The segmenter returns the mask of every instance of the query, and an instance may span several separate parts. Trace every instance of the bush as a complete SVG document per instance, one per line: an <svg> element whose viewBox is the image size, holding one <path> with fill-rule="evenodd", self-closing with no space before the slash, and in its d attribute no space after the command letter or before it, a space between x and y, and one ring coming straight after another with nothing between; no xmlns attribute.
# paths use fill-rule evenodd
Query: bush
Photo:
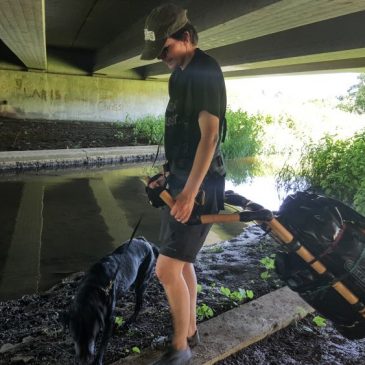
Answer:
<svg viewBox="0 0 365 365"><path fill-rule="evenodd" d="M148 116L141 118L137 119L134 121L127 116L125 121L116 123L115 124L116 129L119 131L114 135L122 141L128 138L131 138L134 144L156 144L163 143L164 127L164 117L162 116L156 117L152 116Z"/></svg>
<svg viewBox="0 0 365 365"><path fill-rule="evenodd" d="M250 115L240 109L235 112L229 109L226 114L227 124L227 133L225 141L222 145L222 151L226 159L228 159L258 155L261 151L262 147L262 138L264 117L260 115Z"/></svg>
<svg viewBox="0 0 365 365"><path fill-rule="evenodd" d="M365 174L365 130L346 140L337 140L327 135L319 144L308 145L302 153L297 171L293 167L287 166L280 172L277 178L277 184L285 188L285 190L294 190L309 187L350 204L353 204L356 209L364 214L365 190L365 184L364 180Z"/></svg>
<svg viewBox="0 0 365 365"><path fill-rule="evenodd" d="M134 133L137 140L143 143L144 142L150 144L158 144L163 142L162 140L164 133L164 116L155 117L151 116L148 116L143 118L137 119L134 123Z"/></svg>
<svg viewBox="0 0 365 365"><path fill-rule="evenodd" d="M338 100L341 102L336 106L340 109L350 112L354 112L360 114L365 113L365 73L363 73L358 76L358 83L350 87L347 92L347 95L338 97Z"/></svg>

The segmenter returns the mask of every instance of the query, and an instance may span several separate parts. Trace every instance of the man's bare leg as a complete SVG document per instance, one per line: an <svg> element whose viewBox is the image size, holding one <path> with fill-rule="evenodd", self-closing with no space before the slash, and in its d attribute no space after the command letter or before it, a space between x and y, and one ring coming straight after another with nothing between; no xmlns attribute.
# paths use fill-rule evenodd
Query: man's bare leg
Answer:
<svg viewBox="0 0 365 365"><path fill-rule="evenodd" d="M186 263L183 268L183 275L186 283L188 287L190 298L190 317L188 333L188 337L192 337L195 333L197 329L196 320L196 316L197 294L197 282L196 275L194 267L192 263Z"/></svg>
<svg viewBox="0 0 365 365"><path fill-rule="evenodd" d="M164 288L169 303L173 321L174 333L172 345L177 350L182 350L188 348L187 340L190 322L190 296L188 286L183 275L183 269L186 262L171 258L160 254L157 260L156 269L156 274Z"/></svg>

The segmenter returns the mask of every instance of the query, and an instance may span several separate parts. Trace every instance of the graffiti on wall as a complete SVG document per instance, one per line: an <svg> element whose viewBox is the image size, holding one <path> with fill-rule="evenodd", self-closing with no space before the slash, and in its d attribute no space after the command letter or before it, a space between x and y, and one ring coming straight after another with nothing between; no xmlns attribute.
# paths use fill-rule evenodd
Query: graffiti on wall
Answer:
<svg viewBox="0 0 365 365"><path fill-rule="evenodd" d="M40 99L45 101L52 100L50 101L57 100L61 100L62 96L60 91L56 89L50 89L48 90L36 88L28 88L23 86L23 80L21 79L16 79L16 87L18 90L22 90L23 93L25 97L30 98L35 98Z"/></svg>
<svg viewBox="0 0 365 365"><path fill-rule="evenodd" d="M105 101L100 99L97 105L98 105L98 109L101 110L109 111L114 112L119 112L123 111L123 105L119 103L115 102Z"/></svg>

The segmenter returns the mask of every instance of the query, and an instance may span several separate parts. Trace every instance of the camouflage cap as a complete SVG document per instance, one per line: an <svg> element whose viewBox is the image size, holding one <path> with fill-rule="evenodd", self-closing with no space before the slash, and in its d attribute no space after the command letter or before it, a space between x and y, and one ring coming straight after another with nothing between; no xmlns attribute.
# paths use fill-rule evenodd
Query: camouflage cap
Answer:
<svg viewBox="0 0 365 365"><path fill-rule="evenodd" d="M184 9L175 4L169 3L168 4L164 4L152 10L146 20L144 32L145 44L141 57L142 60L151 60L157 58L160 54L167 38L182 28L188 23L187 10Z"/></svg>

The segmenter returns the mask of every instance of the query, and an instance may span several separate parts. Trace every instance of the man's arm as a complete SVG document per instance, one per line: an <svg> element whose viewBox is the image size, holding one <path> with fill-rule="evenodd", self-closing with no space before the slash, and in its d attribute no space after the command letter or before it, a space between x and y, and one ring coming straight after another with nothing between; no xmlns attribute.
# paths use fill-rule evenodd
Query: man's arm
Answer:
<svg viewBox="0 0 365 365"><path fill-rule="evenodd" d="M171 215L175 217L175 219L184 223L188 221L193 209L195 198L210 166L215 150L219 137L219 118L216 116L206 111L201 111L198 118L201 135L201 138L197 148L192 168L187 181L183 190L176 198L176 202L171 211Z"/></svg>

